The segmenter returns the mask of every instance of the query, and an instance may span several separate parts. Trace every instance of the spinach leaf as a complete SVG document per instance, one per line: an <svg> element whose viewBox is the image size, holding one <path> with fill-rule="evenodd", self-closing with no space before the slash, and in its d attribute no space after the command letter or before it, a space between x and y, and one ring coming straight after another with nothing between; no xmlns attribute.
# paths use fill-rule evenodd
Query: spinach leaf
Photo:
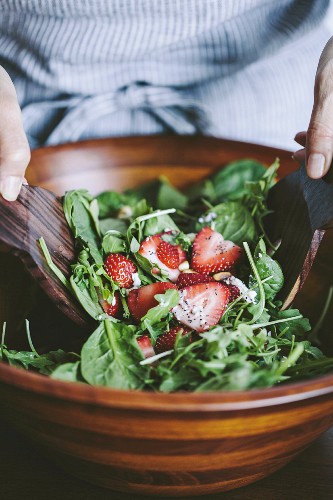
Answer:
<svg viewBox="0 0 333 500"><path fill-rule="evenodd" d="M135 335L137 328L131 325L127 325L123 323L114 323L107 320L100 324L93 334L88 339L84 345L81 352L81 372L83 377L89 384L106 386L121 389L138 389L143 387L146 375L149 369L139 363L143 358L142 352L136 340Z"/></svg>
<svg viewBox="0 0 333 500"><path fill-rule="evenodd" d="M126 235L126 230L127 232L128 224L122 219L109 218L101 220L100 221L100 230L102 235L105 235L107 232L112 231L116 231L124 235Z"/></svg>
<svg viewBox="0 0 333 500"><path fill-rule="evenodd" d="M233 241L235 244L240 245L245 241L250 243L254 240L256 233L256 228L252 216L246 207L240 202L229 201L215 206L199 218L196 228L198 232L203 227L208 225L205 219L210 214L216 215L211 224L214 229L223 235L224 239Z"/></svg>
<svg viewBox="0 0 333 500"><path fill-rule="evenodd" d="M178 226L174 222L172 218L168 214L162 215L158 215L145 221L144 226L143 233L145 237L148 236L153 235L164 232L166 230L174 230L179 231Z"/></svg>
<svg viewBox="0 0 333 500"><path fill-rule="evenodd" d="M58 366L51 374L51 378L64 381L71 382L84 382L80 372L80 361L69 363L65 363Z"/></svg>
<svg viewBox="0 0 333 500"><path fill-rule="evenodd" d="M265 172L265 167L260 163L255 160L249 159L243 159L230 163L208 179L197 183L189 187L186 192L192 202L200 199L205 199L213 203L226 200L234 201L241 200L247 191L246 182L259 180Z"/></svg>
<svg viewBox="0 0 333 500"><path fill-rule="evenodd" d="M265 296L267 300L273 299L281 289L284 282L284 278L282 270L278 262L271 258L266 252L266 247L264 242L261 239L256 248L254 255L255 263L256 267L261 279L265 293ZM253 278L250 282L250 286L254 285ZM257 291L255 287L253 288Z"/></svg>
<svg viewBox="0 0 333 500"><path fill-rule="evenodd" d="M102 257L100 251L100 244L98 234L96 230L94 214L91 213L90 206L92 199L91 195L85 190L77 190L75 191L70 191L65 194L63 207L65 216L75 238L81 241L89 250L93 258L97 264L102 265L103 263Z"/></svg>
<svg viewBox="0 0 333 500"><path fill-rule="evenodd" d="M77 278L73 274L70 279L71 286L74 293L81 305L84 309L90 316L96 320L98 320L103 313L104 312L98 301L96 297L92 298L91 293L91 288L88 287L84 280L81 280L77 282Z"/></svg>
<svg viewBox="0 0 333 500"><path fill-rule="evenodd" d="M182 193L170 184L168 180L164 177L160 177L161 184L157 194L156 207L160 209L177 208L175 209L184 210L187 206L188 200L187 196Z"/></svg>
<svg viewBox="0 0 333 500"><path fill-rule="evenodd" d="M262 164L255 160L249 159L245 159L241 160L238 160L231 163L226 167L212 176L211 180L214 187L216 200L222 199L235 200L240 200L247 191L246 182L249 181L257 181L262 177L266 170Z"/></svg>
<svg viewBox="0 0 333 500"><path fill-rule="evenodd" d="M126 252L126 244L124 236L119 231L115 230L109 230L104 236L102 242L102 247L105 254L122 252Z"/></svg>
<svg viewBox="0 0 333 500"><path fill-rule="evenodd" d="M137 197L132 195L128 195L120 193L113 191L107 191L99 194L96 198L99 208L99 215L100 219L106 219L104 218L115 216L123 206L127 205L132 206L137 202Z"/></svg>

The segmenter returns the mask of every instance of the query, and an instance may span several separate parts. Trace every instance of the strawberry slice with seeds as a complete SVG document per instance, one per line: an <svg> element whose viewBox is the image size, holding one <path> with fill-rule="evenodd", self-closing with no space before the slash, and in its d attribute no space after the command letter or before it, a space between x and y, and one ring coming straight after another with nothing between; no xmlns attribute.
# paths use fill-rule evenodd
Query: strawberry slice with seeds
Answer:
<svg viewBox="0 0 333 500"><path fill-rule="evenodd" d="M212 326L216 325L221 318L229 301L230 292L227 287L220 283L212 283L207 283L194 285L184 288L179 291L180 298L179 302L172 310L175 317L179 322L198 332L202 332L206 331Z"/></svg>
<svg viewBox="0 0 333 500"><path fill-rule="evenodd" d="M119 253L110 253L104 261L104 267L107 273L120 287L125 288L131 288L133 285L133 274L137 272L137 268L133 262L129 259L123 255Z"/></svg>
<svg viewBox="0 0 333 500"><path fill-rule="evenodd" d="M230 293L229 302L232 302L238 298L241 294L240 290L236 285L228 284L224 284L228 289Z"/></svg>
<svg viewBox="0 0 333 500"><path fill-rule="evenodd" d="M155 353L161 353L173 349L177 336L179 333L183 336L188 334L191 330L185 327L179 325L170 329L170 331L164 333L158 336L155 345Z"/></svg>
<svg viewBox="0 0 333 500"><path fill-rule="evenodd" d="M155 295L165 293L169 289L177 289L176 285L168 282L157 282L152 284L144 286L138 289L130 290L128 297L128 307L132 316L138 321L147 313L149 309L158 305L158 301L155 299Z"/></svg>
<svg viewBox="0 0 333 500"><path fill-rule="evenodd" d="M141 244L138 253L147 259L153 266L157 266L153 268L156 275L156 269L163 271L168 279L173 282L176 281L180 273L178 266L186 259L186 255L179 245L173 245L170 243L163 240L161 234L147 237Z"/></svg>
<svg viewBox="0 0 333 500"><path fill-rule="evenodd" d="M148 335L143 335L137 338L137 342L145 358L147 358L155 355L155 352Z"/></svg>
<svg viewBox="0 0 333 500"><path fill-rule="evenodd" d="M209 227L204 227L197 235L193 243L193 250L192 255L191 268L196 271L205 274L216 273L220 271L228 271L239 260L242 254L242 249L231 241L225 240L221 234L213 230Z"/></svg>
<svg viewBox="0 0 333 500"><path fill-rule="evenodd" d="M172 269L177 269L179 265L179 254L177 248L173 245L163 240L162 240L160 244L158 245L156 253L159 260L169 268Z"/></svg>
<svg viewBox="0 0 333 500"><path fill-rule="evenodd" d="M212 282L216 283L215 279L212 277L206 274L194 273L181 273L178 278L176 284L179 290L180 289L185 288L185 287L197 284Z"/></svg>
<svg viewBox="0 0 333 500"><path fill-rule="evenodd" d="M110 316L117 318L120 312L121 308L121 301L119 292L116 291L114 295L113 300L110 305L105 299L102 303L102 305L104 312Z"/></svg>

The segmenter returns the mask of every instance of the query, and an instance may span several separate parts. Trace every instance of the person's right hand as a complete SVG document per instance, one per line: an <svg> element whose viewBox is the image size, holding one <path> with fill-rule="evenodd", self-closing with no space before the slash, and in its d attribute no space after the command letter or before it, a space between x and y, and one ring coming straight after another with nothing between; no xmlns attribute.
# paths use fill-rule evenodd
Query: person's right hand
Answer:
<svg viewBox="0 0 333 500"><path fill-rule="evenodd" d="M4 199L10 201L14 201L17 197L20 191L24 178L26 168L30 160L30 148L23 127L20 107L17 98L14 86L7 72L0 66L0 192Z"/></svg>

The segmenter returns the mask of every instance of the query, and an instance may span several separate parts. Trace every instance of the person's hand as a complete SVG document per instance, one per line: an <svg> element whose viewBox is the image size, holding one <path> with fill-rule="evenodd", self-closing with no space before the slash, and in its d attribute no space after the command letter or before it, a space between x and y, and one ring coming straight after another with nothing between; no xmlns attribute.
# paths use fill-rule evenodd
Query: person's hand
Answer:
<svg viewBox="0 0 333 500"><path fill-rule="evenodd" d="M26 168L30 160L30 149L23 127L20 108L18 102L14 86L7 72L0 66L0 193L7 201L13 201L17 198L23 182Z"/></svg>
<svg viewBox="0 0 333 500"><path fill-rule="evenodd" d="M306 159L306 167L308 176L314 179L323 177L328 171L332 163L333 155L333 36L326 45L321 55L318 66L315 80L314 95L314 104L308 130L296 134L295 141L304 148L294 153L294 158L299 161Z"/></svg>

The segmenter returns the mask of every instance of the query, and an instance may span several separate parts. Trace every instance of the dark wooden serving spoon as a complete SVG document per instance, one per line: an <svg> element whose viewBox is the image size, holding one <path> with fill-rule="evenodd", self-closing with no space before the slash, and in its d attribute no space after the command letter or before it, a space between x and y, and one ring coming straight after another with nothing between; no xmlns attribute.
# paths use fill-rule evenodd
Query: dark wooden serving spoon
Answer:
<svg viewBox="0 0 333 500"><path fill-rule="evenodd" d="M7 202L0 197L0 241L9 246L14 254L20 258L29 272L47 294L67 316L79 325L85 325L92 320L78 304L75 298L59 280L47 265L38 241L41 235L44 239L54 262L68 279L70 275L70 267L75 259L74 242L63 213L61 199L51 192L39 187L23 186L18 200L14 202ZM303 167L278 182L270 192L268 204L273 213L267 218L266 228L273 242L282 241L274 257L281 263L286 279L279 296L287 308L303 285L314 259L325 229L333 226L333 186L322 180L310 180Z"/></svg>

